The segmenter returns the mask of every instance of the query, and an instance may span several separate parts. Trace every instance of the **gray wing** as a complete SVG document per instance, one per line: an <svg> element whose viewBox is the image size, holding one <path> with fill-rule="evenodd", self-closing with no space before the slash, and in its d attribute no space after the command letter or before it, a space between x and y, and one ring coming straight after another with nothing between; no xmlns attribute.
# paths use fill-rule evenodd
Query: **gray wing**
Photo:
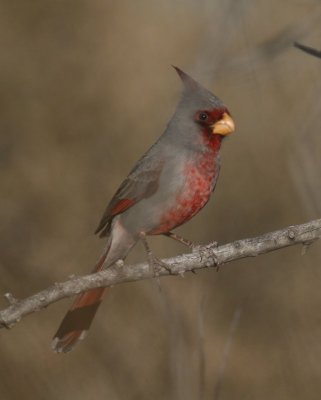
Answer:
<svg viewBox="0 0 321 400"><path fill-rule="evenodd" d="M105 211L95 232L97 234L101 237L107 236L110 233L111 223L114 217L124 212L141 200L152 196L158 188L160 176L163 168L164 162L163 160L156 160L157 157L152 157L148 154L145 154L139 161L123 182L109 203Z"/></svg>

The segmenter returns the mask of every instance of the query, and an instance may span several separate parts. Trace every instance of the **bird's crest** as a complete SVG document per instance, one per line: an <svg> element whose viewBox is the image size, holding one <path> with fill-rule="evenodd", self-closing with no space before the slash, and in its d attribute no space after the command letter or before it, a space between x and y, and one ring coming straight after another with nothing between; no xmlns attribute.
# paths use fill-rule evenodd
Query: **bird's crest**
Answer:
<svg viewBox="0 0 321 400"><path fill-rule="evenodd" d="M184 88L179 106L190 107L195 109L199 109L203 108L206 109L216 107L216 108L223 107L224 105L221 100L186 73L178 67L173 66L180 78L183 84L183 88Z"/></svg>
<svg viewBox="0 0 321 400"><path fill-rule="evenodd" d="M176 71L180 78L186 90L194 90L198 89L200 85L195 80L182 70L179 68L173 65L173 67Z"/></svg>

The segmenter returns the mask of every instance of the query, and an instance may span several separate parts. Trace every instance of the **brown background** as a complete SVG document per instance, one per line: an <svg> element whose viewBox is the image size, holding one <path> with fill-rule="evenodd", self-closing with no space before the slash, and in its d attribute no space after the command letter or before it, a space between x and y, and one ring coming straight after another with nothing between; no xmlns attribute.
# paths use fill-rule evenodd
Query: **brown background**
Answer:
<svg viewBox="0 0 321 400"><path fill-rule="evenodd" d="M321 61L292 48L294 39L321 48L321 10L319 1L212 1L107 1L97 0L75 1L2 0L0 4L0 283L1 294L11 290L17 297L24 297L72 274L83 274L91 269L104 244L92 234L108 200L135 161L162 132L179 96L180 83L170 64L179 65L225 100L237 122L237 133L224 144L222 170L215 196L203 212L178 231L192 240L205 243L215 239L222 243L262 233L320 216L320 95ZM59 356L50 351L49 342L69 303L62 301L25 319L12 330L0 332L0 391L2 399L248 399L319 399L321 394L321 251L318 242L302 257L300 248L291 248L271 254L230 264L217 273L211 270L161 280L161 292L153 280L121 285L113 288L101 309L88 338L74 353ZM185 250L166 238L154 238L151 243L158 257L176 254ZM144 259L143 247L139 244L128 260L132 262Z"/></svg>

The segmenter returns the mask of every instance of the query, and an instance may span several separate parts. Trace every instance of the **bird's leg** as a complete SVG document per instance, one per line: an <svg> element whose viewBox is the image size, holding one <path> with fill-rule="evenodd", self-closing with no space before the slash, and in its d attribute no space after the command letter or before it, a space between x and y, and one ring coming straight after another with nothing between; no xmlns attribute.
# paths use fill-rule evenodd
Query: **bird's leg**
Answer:
<svg viewBox="0 0 321 400"><path fill-rule="evenodd" d="M172 273L171 267L156 257L153 254L146 238L146 234L144 232L140 232L139 236L143 244L147 254L148 259L148 263L150 267L153 271L155 276L157 277L162 268L166 269L171 275Z"/></svg>
<svg viewBox="0 0 321 400"><path fill-rule="evenodd" d="M179 235L175 233L171 232L167 232L162 235L164 235L177 241L186 246L194 252L198 250L200 247L200 245L196 244L193 242L187 239L186 239ZM193 268L191 271L195 274L196 274L196 272Z"/></svg>
<svg viewBox="0 0 321 400"><path fill-rule="evenodd" d="M146 234L144 232L140 233L140 238L143 244L147 254L148 259L148 263L150 267L153 271L155 276L159 276L159 273L162 267L171 272L171 271L168 265L163 262L156 257L154 255L150 247L146 238Z"/></svg>
<svg viewBox="0 0 321 400"><path fill-rule="evenodd" d="M144 246L145 250L147 254L148 262L150 267L153 267L154 256L150 248L146 238L146 234L142 232L141 232L139 236Z"/></svg>
<svg viewBox="0 0 321 400"><path fill-rule="evenodd" d="M192 250L199 246L197 245L191 241L182 237L181 236L176 234L172 232L167 232L162 235L164 235L177 241L183 244L188 247Z"/></svg>
<svg viewBox="0 0 321 400"><path fill-rule="evenodd" d="M203 246L199 244L193 242L180 236L175 233L171 232L167 232L162 234L173 239L185 245L190 248L193 252L197 251ZM218 243L214 241L204 247L208 248L213 247L217 247Z"/></svg>
<svg viewBox="0 0 321 400"><path fill-rule="evenodd" d="M167 232L162 235L164 235L173 239L185 245L190 248L193 251L191 252L195 252L199 251L200 253L201 261L206 254L206 250L210 248L214 248L218 246L218 243L214 241L209 244L205 246L200 245L193 242L180 236L175 233L171 232ZM219 270L218 262L215 258L215 256L212 257L214 257L217 270ZM191 271L195 273L195 269Z"/></svg>

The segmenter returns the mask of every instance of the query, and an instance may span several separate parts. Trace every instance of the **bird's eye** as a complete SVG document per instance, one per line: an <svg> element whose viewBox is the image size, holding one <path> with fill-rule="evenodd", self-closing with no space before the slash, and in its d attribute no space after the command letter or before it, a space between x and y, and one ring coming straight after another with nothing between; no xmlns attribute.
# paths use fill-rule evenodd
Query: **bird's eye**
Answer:
<svg viewBox="0 0 321 400"><path fill-rule="evenodd" d="M205 112L200 112L198 116L199 120L203 122L204 120L205 122L208 118L208 114Z"/></svg>

